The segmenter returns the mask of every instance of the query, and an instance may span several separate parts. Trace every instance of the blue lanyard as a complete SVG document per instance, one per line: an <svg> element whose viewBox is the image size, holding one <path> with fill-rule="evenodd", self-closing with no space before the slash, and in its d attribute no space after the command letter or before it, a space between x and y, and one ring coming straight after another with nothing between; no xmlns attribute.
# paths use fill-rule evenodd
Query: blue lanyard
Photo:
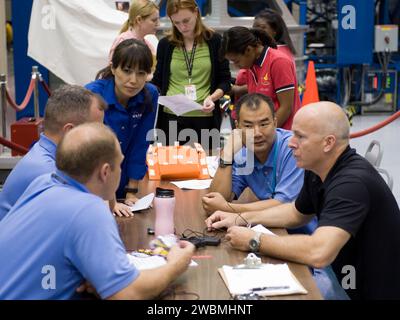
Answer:
<svg viewBox="0 0 400 320"><path fill-rule="evenodd" d="M51 177L59 182L60 184L67 185L71 186L76 189L87 193L91 193L90 192L85 185L82 184L72 178L68 176L58 169L56 169L56 171L51 174Z"/></svg>
<svg viewBox="0 0 400 320"><path fill-rule="evenodd" d="M276 183L276 175L277 167L278 149L278 140L276 137L276 139L273 150L273 166L272 187L271 198L273 199L275 195Z"/></svg>

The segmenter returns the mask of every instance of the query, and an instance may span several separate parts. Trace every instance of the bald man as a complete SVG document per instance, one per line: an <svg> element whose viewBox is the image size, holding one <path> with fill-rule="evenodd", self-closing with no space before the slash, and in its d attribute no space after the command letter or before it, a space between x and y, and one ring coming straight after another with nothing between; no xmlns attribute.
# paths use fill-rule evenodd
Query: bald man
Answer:
<svg viewBox="0 0 400 320"><path fill-rule="evenodd" d="M289 144L293 151L298 166L305 169L304 186L295 202L278 206L264 211L243 213L243 220L221 211L215 213L205 221L209 228L229 228L226 238L234 248L246 251L251 249L271 256L308 265L317 268L322 268L331 264L339 282L351 299L400 299L400 212L397 202L384 180L371 164L349 147L349 126L347 118L340 107L331 102L321 102L302 107L295 116L292 128L294 134ZM247 228L237 226L233 224L244 224L245 220L253 224L261 223L266 226L290 228L306 224L315 214L318 219L318 227L312 235L292 235L280 237L257 233Z"/></svg>
<svg viewBox="0 0 400 320"><path fill-rule="evenodd" d="M110 129L99 123L87 123L70 130L63 138L57 148L56 159L57 171L43 175L33 181L10 212L0 223L0 259L1 263L0 284L0 300L9 299L64 299L79 298L77 290L86 279L94 287L102 299L148 299L157 296L173 280L187 269L195 247L187 242L181 242L172 248L168 255L166 264L158 268L139 272L129 261L115 221L104 201L112 199L119 185L123 157L118 140Z"/></svg>

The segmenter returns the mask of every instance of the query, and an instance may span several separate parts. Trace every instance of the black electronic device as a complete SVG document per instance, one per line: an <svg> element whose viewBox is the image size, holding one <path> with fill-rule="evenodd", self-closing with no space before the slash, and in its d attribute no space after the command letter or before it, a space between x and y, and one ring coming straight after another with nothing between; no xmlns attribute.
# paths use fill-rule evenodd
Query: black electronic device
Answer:
<svg viewBox="0 0 400 320"><path fill-rule="evenodd" d="M206 236L202 238L202 242L203 242L205 246L218 246L220 244L221 240L222 239L214 237Z"/></svg>
<svg viewBox="0 0 400 320"><path fill-rule="evenodd" d="M194 237L181 237L180 240L182 240L190 242L197 248L204 246L204 245L199 237L198 237L192 236Z"/></svg>
<svg viewBox="0 0 400 320"><path fill-rule="evenodd" d="M198 236L186 237L184 236L179 239L184 240L190 242L195 245L196 248L207 246L217 246L220 244L221 240L218 238L207 236L201 237L203 236Z"/></svg>

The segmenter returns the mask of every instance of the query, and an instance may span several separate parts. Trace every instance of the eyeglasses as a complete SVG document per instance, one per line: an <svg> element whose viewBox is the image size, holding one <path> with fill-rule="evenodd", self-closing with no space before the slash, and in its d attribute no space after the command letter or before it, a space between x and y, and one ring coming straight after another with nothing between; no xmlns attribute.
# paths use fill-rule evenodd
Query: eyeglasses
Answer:
<svg viewBox="0 0 400 320"><path fill-rule="evenodd" d="M179 22L172 21L173 24L177 27L181 25L187 26L191 21L193 17L193 16L188 18L181 20L183 21L177 21Z"/></svg>

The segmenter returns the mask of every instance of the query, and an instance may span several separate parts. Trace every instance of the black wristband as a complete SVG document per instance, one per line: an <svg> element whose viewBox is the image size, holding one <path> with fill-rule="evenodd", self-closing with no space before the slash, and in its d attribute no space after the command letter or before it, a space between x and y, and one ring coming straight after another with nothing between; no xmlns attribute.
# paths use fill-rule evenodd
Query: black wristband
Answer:
<svg viewBox="0 0 400 320"><path fill-rule="evenodd" d="M220 157L219 162L219 167L224 168L228 166L232 166L232 162L227 162L222 159L222 157Z"/></svg>
<svg viewBox="0 0 400 320"><path fill-rule="evenodd" d="M127 187L124 188L125 192L127 193L131 193L135 194L138 193L138 188L131 188L127 186Z"/></svg>

